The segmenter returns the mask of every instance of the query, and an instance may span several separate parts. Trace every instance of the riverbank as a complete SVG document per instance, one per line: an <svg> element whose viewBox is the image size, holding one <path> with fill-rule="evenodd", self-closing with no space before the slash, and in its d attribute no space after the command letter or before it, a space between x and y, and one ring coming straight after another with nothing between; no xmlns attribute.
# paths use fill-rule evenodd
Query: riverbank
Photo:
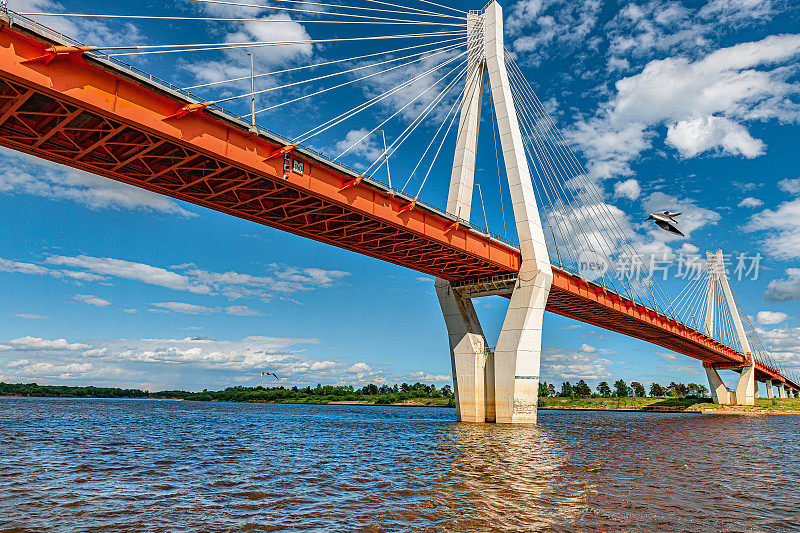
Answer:
<svg viewBox="0 0 800 533"><path fill-rule="evenodd" d="M789 414L800 415L800 399L777 399L757 398L755 406L741 406L719 405L713 403L707 398L702 399L690 398L630 398L545 398L539 398L539 409L548 409L593 410L604 411L614 410L625 411L682 412L712 414L749 414L753 415L768 414Z"/></svg>

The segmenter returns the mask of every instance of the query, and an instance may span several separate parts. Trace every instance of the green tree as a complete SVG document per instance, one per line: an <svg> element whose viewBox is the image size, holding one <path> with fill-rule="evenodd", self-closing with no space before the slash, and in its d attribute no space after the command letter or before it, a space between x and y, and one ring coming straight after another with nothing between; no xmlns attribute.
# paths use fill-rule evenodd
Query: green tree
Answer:
<svg viewBox="0 0 800 533"><path fill-rule="evenodd" d="M615 391L614 392L615 396L620 397L628 397L628 388L626 383L622 378L614 382Z"/></svg>
<svg viewBox="0 0 800 533"><path fill-rule="evenodd" d="M602 381L597 385L596 389L600 395L600 396L605 397L610 397L612 392L610 388L608 383L606 381Z"/></svg>
<svg viewBox="0 0 800 533"><path fill-rule="evenodd" d="M664 389L660 384L653 382L650 387L650 397L663 397L667 395Z"/></svg>
<svg viewBox="0 0 800 533"><path fill-rule="evenodd" d="M538 397L546 397L549 395L549 391L547 382L541 382L539 385Z"/></svg>
<svg viewBox="0 0 800 533"><path fill-rule="evenodd" d="M636 381L632 381L630 385L631 388L635 397L646 397L646 392L644 386L640 383Z"/></svg>
<svg viewBox="0 0 800 533"><path fill-rule="evenodd" d="M555 397L557 396L555 387L553 384L549 384L548 387L548 392L550 397Z"/></svg>
<svg viewBox="0 0 800 533"><path fill-rule="evenodd" d="M684 398L687 394L687 386L681 383L671 382L666 389L667 395L674 397Z"/></svg>
<svg viewBox="0 0 800 533"><path fill-rule="evenodd" d="M574 394L579 397L587 397L591 396L591 389L585 381L581 379L575 386L573 390Z"/></svg>
<svg viewBox="0 0 800 533"><path fill-rule="evenodd" d="M573 393L573 388L569 381L567 381L562 383L561 396L564 397L572 397Z"/></svg>

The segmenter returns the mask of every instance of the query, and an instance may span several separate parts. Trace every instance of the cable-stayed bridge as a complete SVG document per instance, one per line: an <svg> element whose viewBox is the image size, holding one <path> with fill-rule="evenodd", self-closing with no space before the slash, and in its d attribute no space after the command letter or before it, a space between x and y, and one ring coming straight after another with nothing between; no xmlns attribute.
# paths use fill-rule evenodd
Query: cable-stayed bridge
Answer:
<svg viewBox="0 0 800 533"><path fill-rule="evenodd" d="M336 24L345 16L350 24L423 25L423 32L343 38L123 46L87 46L30 19L53 14L19 14L0 8L0 145L112 179L433 275L449 335L459 419L465 421L536 422L543 311L548 311L646 341L703 362L716 403L753 404L758 382L766 382L768 395L799 396L800 383L771 359L729 282L721 251L711 253L678 294L670 299L656 283L630 235L571 150L503 43L503 15L497 2L467 13L425 0L419 8L370 0L370 7L317 11L308 22ZM222 80L182 89L123 62L119 57L156 54L184 54L368 40L403 43L391 50ZM400 79L351 108L290 139L262 128L260 116L274 117L287 105L310 99L336 98L334 91L400 70ZM481 189L476 196L476 155L480 148L494 151L500 195L508 194L519 245L470 222L474 198L479 197L485 227L489 225ZM334 159L308 148L311 139L372 113L371 124ZM471 299L492 294L511 299L500 337L493 348L485 337ZM432 121L432 133L419 147L415 166L402 187L391 184L390 158L398 160L410 137ZM393 120L402 125L370 166L357 170L338 161L379 132L384 136ZM436 176L437 160L447 163L450 183L446 207L440 210L420 200L425 184ZM231 83L249 87L238 94L207 101L191 93ZM256 18L134 16L130 19L270 22ZM479 148L479 128L484 107L490 109L493 146ZM257 111L256 96L298 88L287 98ZM287 73L303 75L256 91L256 78ZM249 117L225 111L222 104L243 100L251 104ZM740 373L736 390L727 389L717 372L724 369ZM270 7L212 0L197 2L263 9ZM303 7L279 9L309 14L308 2L282 0ZM484 106L484 88L488 84L491 102ZM410 183L419 184L416 193L405 192ZM384 167L387 184L375 176ZM321 68L333 65L333 73L319 74Z"/></svg>

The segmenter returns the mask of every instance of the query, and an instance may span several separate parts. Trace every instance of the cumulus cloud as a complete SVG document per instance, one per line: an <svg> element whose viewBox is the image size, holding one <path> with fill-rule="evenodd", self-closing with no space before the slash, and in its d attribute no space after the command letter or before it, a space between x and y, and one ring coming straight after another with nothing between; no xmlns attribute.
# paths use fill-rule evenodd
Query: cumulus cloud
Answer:
<svg viewBox="0 0 800 533"><path fill-rule="evenodd" d="M788 268L786 271L786 277L782 279L778 279L770 281L764 294L764 300L772 302L795 301L800 300L800 268Z"/></svg>
<svg viewBox="0 0 800 533"><path fill-rule="evenodd" d="M172 199L138 188L26 155L0 147L0 193L9 195L26 194L50 199L71 201L95 210L110 209L143 210L190 217L197 216Z"/></svg>
<svg viewBox="0 0 800 533"><path fill-rule="evenodd" d="M787 369L796 371L800 370L800 328L794 328L789 327L770 330L757 328L758 333L773 360L780 364Z"/></svg>
<svg viewBox="0 0 800 533"><path fill-rule="evenodd" d="M753 232L766 232L763 242L765 250L773 257L783 260L800 258L800 197L793 200L782 203L775 209L766 209L753 215L745 227L746 230Z"/></svg>
<svg viewBox="0 0 800 533"><path fill-rule="evenodd" d="M101 281L106 282L112 278L119 278L201 295L221 295L230 299L253 298L268 300L273 293L287 294L330 287L350 274L344 271L322 269L314 267L298 268L272 264L267 266L267 275L255 275L231 271L215 272L203 269L192 263L171 266L169 269L126 260L79 255L75 256L50 256L41 264L16 261L0 258L0 272L7 272L34 275L45 275L83 282ZM78 270L54 269L45 265L67 267ZM230 314L247 312L234 306Z"/></svg>
<svg viewBox="0 0 800 533"><path fill-rule="evenodd" d="M81 343L70 343L63 338L52 340L28 336L7 341L3 344L8 349L12 349L18 351L49 351L53 350L62 351L77 351L90 348L89 345Z"/></svg>
<svg viewBox="0 0 800 533"><path fill-rule="evenodd" d="M755 208L759 207L763 205L763 201L757 198L751 197L746 197L740 201L737 205L740 207L751 208Z"/></svg>
<svg viewBox="0 0 800 533"><path fill-rule="evenodd" d="M602 4L599 0L589 0L578 2L559 0L519 0L509 6L504 27L509 36L513 50L524 56L528 63L539 64L541 56L536 53L547 47L549 54L569 53L574 50L575 46L584 42L592 31L596 27Z"/></svg>
<svg viewBox="0 0 800 533"><path fill-rule="evenodd" d="M704 152L711 151L718 148L724 153L731 155L742 155L748 158L754 158L765 153L765 143L752 137L744 126L728 118L715 116L707 116L686 120L682 120L668 126L665 142L678 150L681 155L686 158L692 158Z"/></svg>
<svg viewBox="0 0 800 533"><path fill-rule="evenodd" d="M759 311L756 316L757 322L762 325L772 325L777 324L783 322L789 318L787 314L782 312L764 311Z"/></svg>
<svg viewBox="0 0 800 533"><path fill-rule="evenodd" d="M631 174L630 164L644 151L651 148L662 127L667 127L666 143L675 148L684 157L693 157L706 153L753 158L764 152L765 144L750 134L746 124L774 119L784 122L797 122L800 118L800 104L796 103L800 88L787 80L791 71L782 67L800 54L800 35L774 35L761 40L719 49L695 61L685 57L673 57L649 62L640 73L617 81L613 97L605 103L595 117L580 122L567 134L589 158L591 176L602 179Z"/></svg>
<svg viewBox="0 0 800 533"><path fill-rule="evenodd" d="M383 153L382 147L379 143L380 136L380 132L376 132L369 136L365 137L368 133L370 130L364 128L348 131L344 138L335 144L335 151L337 155L347 150L347 154L351 157L358 158L372 162L378 159ZM357 141L358 144L351 148Z"/></svg>
<svg viewBox="0 0 800 533"><path fill-rule="evenodd" d="M641 188L638 181L634 178L623 181L619 181L614 184L614 198L625 198L632 200L638 199L641 193Z"/></svg>
<svg viewBox="0 0 800 533"><path fill-rule="evenodd" d="M778 185L779 189L790 194L796 195L800 195L800 178L795 178L793 179L784 179L779 181Z"/></svg>

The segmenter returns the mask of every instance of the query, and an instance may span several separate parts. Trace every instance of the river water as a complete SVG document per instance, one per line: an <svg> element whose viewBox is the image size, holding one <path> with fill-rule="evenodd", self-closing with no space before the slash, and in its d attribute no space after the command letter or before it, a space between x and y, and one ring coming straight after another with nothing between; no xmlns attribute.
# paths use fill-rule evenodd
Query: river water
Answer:
<svg viewBox="0 0 800 533"><path fill-rule="evenodd" d="M0 531L581 531L800 531L800 416L745 417L657 413L541 411L539 427L455 424L453 409L386 407L235 404L139 400L29 399L1 398L0 407Z"/></svg>

